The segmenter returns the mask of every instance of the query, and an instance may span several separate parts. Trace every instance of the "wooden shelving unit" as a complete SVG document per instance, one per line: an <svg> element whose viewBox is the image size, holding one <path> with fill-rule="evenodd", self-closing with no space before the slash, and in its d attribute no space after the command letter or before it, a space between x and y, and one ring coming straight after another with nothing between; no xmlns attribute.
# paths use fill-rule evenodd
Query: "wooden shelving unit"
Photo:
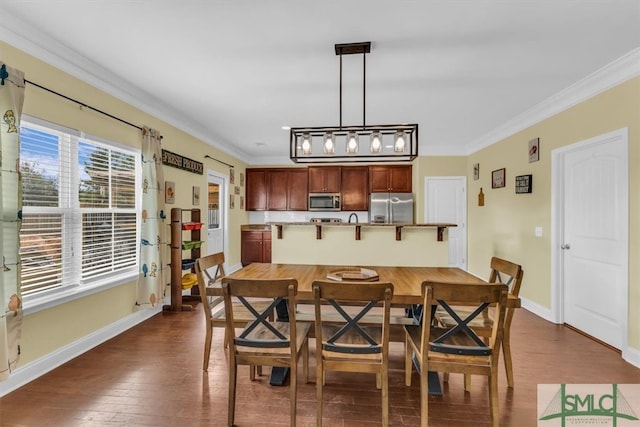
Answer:
<svg viewBox="0 0 640 427"><path fill-rule="evenodd" d="M199 295L183 295L182 280L183 271L194 271L193 268L196 259L200 258L201 232L201 213L199 208L189 209L171 208L171 240L170 244L171 252L171 279L170 283L171 287L171 304L163 306L163 310L176 312L193 310L192 306L188 304L183 304L183 301L190 300L200 300ZM183 242L199 242L196 246L188 249L183 249ZM183 255L188 250L190 258L184 258ZM184 239L185 235L189 237L189 240Z"/></svg>

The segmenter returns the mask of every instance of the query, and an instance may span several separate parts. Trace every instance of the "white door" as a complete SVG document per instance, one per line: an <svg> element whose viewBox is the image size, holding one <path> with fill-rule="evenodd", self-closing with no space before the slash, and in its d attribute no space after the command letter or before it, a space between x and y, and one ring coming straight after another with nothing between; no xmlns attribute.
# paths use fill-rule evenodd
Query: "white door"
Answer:
<svg viewBox="0 0 640 427"><path fill-rule="evenodd" d="M458 226L448 228L449 266L457 267L466 270L467 266L466 255L467 251L466 232L466 212L467 208L466 193L466 177L425 177L425 199L424 219L426 223L454 223Z"/></svg>
<svg viewBox="0 0 640 427"><path fill-rule="evenodd" d="M564 322L618 349L626 347L628 292L628 140L626 129L602 135L565 148L558 160L562 168L558 177L562 180L563 205L562 222L564 229L559 239L562 274Z"/></svg>
<svg viewBox="0 0 640 427"><path fill-rule="evenodd" d="M226 228L227 220L227 177L210 170L208 170L207 207L207 254L225 252L225 259L227 259L227 246L226 242L227 236Z"/></svg>

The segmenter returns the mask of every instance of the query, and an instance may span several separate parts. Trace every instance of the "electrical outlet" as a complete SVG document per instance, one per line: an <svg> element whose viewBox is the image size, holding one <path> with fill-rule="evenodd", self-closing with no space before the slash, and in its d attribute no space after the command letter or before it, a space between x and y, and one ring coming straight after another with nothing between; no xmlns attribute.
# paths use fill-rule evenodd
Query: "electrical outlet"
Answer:
<svg viewBox="0 0 640 427"><path fill-rule="evenodd" d="M538 226L534 228L534 233L536 237L542 237L543 231L542 227Z"/></svg>

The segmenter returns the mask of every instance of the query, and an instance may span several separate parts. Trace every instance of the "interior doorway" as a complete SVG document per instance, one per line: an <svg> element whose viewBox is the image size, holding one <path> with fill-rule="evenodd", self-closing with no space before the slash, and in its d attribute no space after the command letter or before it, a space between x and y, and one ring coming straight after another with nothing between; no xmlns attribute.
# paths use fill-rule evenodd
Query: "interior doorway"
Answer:
<svg viewBox="0 0 640 427"><path fill-rule="evenodd" d="M442 177L425 177L425 193L424 222L429 223L455 223L457 227L447 227L448 233L449 266L456 267L466 270L467 266L467 246L466 219L467 211L466 188L466 176L446 176Z"/></svg>
<svg viewBox="0 0 640 427"><path fill-rule="evenodd" d="M628 220L628 130L625 128L570 145L552 152L553 172L553 206L554 236L552 240L552 257L553 261L555 309L559 320L613 347L624 351L627 345L628 315Z"/></svg>
<svg viewBox="0 0 640 427"><path fill-rule="evenodd" d="M219 252L224 252L226 261L228 258L228 222L227 218L228 210L227 199L228 201L227 188L228 176L220 174L211 170L207 170L207 236L206 255ZM225 268L229 267L225 264Z"/></svg>

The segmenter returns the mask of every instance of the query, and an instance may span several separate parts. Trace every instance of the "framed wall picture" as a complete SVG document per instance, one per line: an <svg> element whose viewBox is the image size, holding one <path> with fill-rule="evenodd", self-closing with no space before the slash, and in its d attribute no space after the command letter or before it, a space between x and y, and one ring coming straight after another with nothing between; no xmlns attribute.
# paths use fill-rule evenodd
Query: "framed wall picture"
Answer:
<svg viewBox="0 0 640 427"><path fill-rule="evenodd" d="M245 178L244 173L242 172L239 174L240 186L244 186Z"/></svg>
<svg viewBox="0 0 640 427"><path fill-rule="evenodd" d="M229 207L230 209L234 209L235 207L235 198L233 194L232 194L228 197L230 197Z"/></svg>
<svg viewBox="0 0 640 427"><path fill-rule="evenodd" d="M479 163L475 163L473 166L473 178L474 180L478 180L479 178Z"/></svg>
<svg viewBox="0 0 640 427"><path fill-rule="evenodd" d="M174 204L175 202L175 182L165 181L165 203L170 204Z"/></svg>
<svg viewBox="0 0 640 427"><path fill-rule="evenodd" d="M500 188L505 187L506 183L505 178L506 173L506 169L504 168L500 168L502 169L494 170L492 173L492 188Z"/></svg>
<svg viewBox="0 0 640 427"><path fill-rule="evenodd" d="M532 174L527 174L529 175L524 175L516 176L515 181L515 194L521 194L532 193Z"/></svg>
<svg viewBox="0 0 640 427"><path fill-rule="evenodd" d="M240 196L240 209L245 209L245 207L244 196Z"/></svg>
<svg viewBox="0 0 640 427"><path fill-rule="evenodd" d="M193 186L192 191L192 203L194 206L198 206L200 203L200 187L198 186Z"/></svg>
<svg viewBox="0 0 640 427"><path fill-rule="evenodd" d="M535 138L531 140L530 140L528 144L528 148L529 162L535 162L539 160L539 138Z"/></svg>
<svg viewBox="0 0 640 427"><path fill-rule="evenodd" d="M240 186L235 186L234 189L234 193L235 195L239 195L241 193Z"/></svg>
<svg viewBox="0 0 640 427"><path fill-rule="evenodd" d="M229 183L231 184L235 184L235 173L234 168L230 168L229 173Z"/></svg>

